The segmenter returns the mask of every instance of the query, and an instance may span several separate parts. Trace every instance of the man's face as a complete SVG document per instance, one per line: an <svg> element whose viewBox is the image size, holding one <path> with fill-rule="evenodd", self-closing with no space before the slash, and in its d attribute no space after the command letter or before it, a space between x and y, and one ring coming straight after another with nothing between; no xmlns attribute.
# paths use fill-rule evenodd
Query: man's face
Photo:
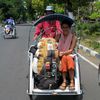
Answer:
<svg viewBox="0 0 100 100"><path fill-rule="evenodd" d="M52 14L55 13L51 10L47 11L46 12L47 16L48 14Z"/></svg>

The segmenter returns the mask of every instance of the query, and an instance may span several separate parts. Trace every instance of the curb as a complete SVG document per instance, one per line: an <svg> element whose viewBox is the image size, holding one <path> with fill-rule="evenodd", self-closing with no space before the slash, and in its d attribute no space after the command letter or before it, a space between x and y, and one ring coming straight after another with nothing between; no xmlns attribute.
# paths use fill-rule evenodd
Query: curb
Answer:
<svg viewBox="0 0 100 100"><path fill-rule="evenodd" d="M100 54L97 52L92 50L87 47L83 46L84 45L79 44L79 49L81 49L86 52L93 56L94 56L99 59L100 59Z"/></svg>

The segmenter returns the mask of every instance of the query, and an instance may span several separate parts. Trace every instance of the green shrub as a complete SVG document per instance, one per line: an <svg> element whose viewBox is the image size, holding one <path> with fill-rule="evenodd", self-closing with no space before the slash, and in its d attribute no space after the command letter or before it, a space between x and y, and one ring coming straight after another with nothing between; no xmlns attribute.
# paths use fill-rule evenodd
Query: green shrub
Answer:
<svg viewBox="0 0 100 100"><path fill-rule="evenodd" d="M100 36L100 32L96 32L94 33L96 36Z"/></svg>
<svg viewBox="0 0 100 100"><path fill-rule="evenodd" d="M95 13L92 13L89 17L92 19L100 18L100 14L97 12L93 12Z"/></svg>
<svg viewBox="0 0 100 100"><path fill-rule="evenodd" d="M81 30L81 25L79 24L77 24L77 28L76 26L77 30Z"/></svg>
<svg viewBox="0 0 100 100"><path fill-rule="evenodd" d="M100 23L99 22L91 23L85 23L79 22L76 27L77 32L81 35L79 36L82 36L83 40L86 36L87 38L87 35L91 35L95 36L100 35Z"/></svg>
<svg viewBox="0 0 100 100"><path fill-rule="evenodd" d="M98 23L93 23L95 24L91 24L89 27L90 34L91 33L98 31L99 27L100 29L100 24Z"/></svg>
<svg viewBox="0 0 100 100"><path fill-rule="evenodd" d="M81 24L81 29L83 30L87 29L87 24Z"/></svg>
<svg viewBox="0 0 100 100"><path fill-rule="evenodd" d="M95 49L100 48L100 43L99 43L95 41L93 41L91 45L92 45L93 49Z"/></svg>
<svg viewBox="0 0 100 100"><path fill-rule="evenodd" d="M89 29L85 29L83 32L88 35L90 35L90 33Z"/></svg>

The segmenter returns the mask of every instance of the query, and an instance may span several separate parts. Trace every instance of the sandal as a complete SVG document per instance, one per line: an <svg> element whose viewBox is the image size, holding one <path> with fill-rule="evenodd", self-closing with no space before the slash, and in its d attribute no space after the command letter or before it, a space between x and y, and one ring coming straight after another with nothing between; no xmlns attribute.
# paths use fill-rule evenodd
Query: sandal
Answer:
<svg viewBox="0 0 100 100"><path fill-rule="evenodd" d="M66 89L67 85L67 84L68 83L64 82L60 85L59 89L64 90Z"/></svg>
<svg viewBox="0 0 100 100"><path fill-rule="evenodd" d="M74 90L75 89L75 85L74 80L71 80L69 87L70 90Z"/></svg>

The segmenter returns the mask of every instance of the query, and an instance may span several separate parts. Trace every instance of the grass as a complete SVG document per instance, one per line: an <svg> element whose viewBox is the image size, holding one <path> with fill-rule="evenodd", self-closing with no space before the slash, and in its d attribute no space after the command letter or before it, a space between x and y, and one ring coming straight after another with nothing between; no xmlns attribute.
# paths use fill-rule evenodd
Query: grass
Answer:
<svg viewBox="0 0 100 100"><path fill-rule="evenodd" d="M87 35L84 39L83 37L80 41L81 44L93 50L98 52L99 54L100 52L100 32L92 35Z"/></svg>

